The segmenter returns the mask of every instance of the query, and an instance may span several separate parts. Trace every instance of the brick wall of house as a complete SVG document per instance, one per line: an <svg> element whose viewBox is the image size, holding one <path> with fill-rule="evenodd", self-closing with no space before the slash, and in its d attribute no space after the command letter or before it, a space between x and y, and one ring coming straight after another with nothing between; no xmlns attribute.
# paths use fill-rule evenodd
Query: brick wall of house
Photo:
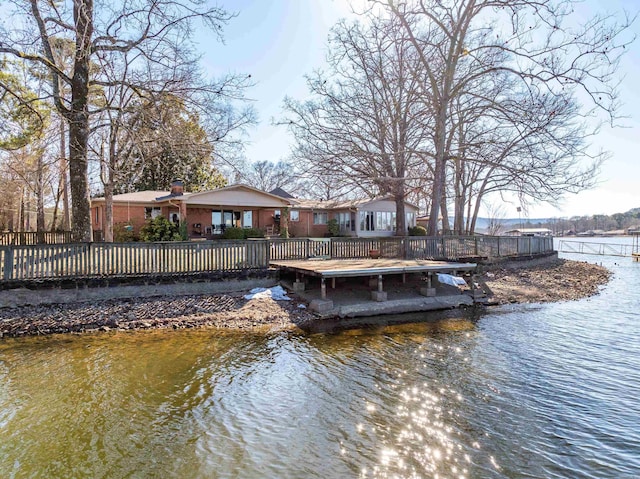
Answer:
<svg viewBox="0 0 640 479"><path fill-rule="evenodd" d="M206 235L208 231L211 232L212 222L212 208L195 208L187 207L187 230L189 235L196 237L202 235L202 236Z"/></svg>
<svg viewBox="0 0 640 479"><path fill-rule="evenodd" d="M264 231L270 226L274 226L274 210L270 209L261 209L253 212L253 217L254 227L262 229Z"/></svg>
<svg viewBox="0 0 640 479"><path fill-rule="evenodd" d="M114 226L120 224L128 224L133 226L136 233L138 233L140 229L145 223L145 206L137 205L125 205L115 204L113 207L113 222Z"/></svg>
<svg viewBox="0 0 640 479"><path fill-rule="evenodd" d="M309 210L299 210L299 221L289 221L289 231L291 236L298 237L324 237L328 232L327 224L313 225L313 211ZM329 219L333 216L329 213Z"/></svg>

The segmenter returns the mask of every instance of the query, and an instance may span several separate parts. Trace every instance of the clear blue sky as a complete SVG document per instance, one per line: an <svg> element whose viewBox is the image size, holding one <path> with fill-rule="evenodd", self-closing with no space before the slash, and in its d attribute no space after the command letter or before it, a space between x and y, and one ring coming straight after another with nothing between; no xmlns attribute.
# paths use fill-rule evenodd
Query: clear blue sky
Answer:
<svg viewBox="0 0 640 479"><path fill-rule="evenodd" d="M220 4L229 10L238 12L238 16L231 21L224 31L225 45L216 43L212 37L199 32L198 39L206 71L216 74L230 71L248 73L258 83L249 92L259 116L259 125L250 131L246 155L250 161L276 161L287 158L292 140L284 127L271 126L271 118L280 116L283 98L287 95L301 100L308 95L303 75L323 66L329 29L340 19L351 16L348 0L220 0ZM625 128L611 129L605 126L594 142L594 146L610 151L613 157L602 167L599 186L595 189L567 197L559 209L544 204L531 207L527 216L531 218L616 213L640 206L640 98L640 39L634 43L621 64L620 75L622 81L620 91ZM640 9L640 0L586 0L580 8L580 14L628 11L634 12ZM507 217L516 217L516 205L507 205ZM632 26L635 33L640 33L640 21ZM358 5L364 4L366 0L357 0Z"/></svg>

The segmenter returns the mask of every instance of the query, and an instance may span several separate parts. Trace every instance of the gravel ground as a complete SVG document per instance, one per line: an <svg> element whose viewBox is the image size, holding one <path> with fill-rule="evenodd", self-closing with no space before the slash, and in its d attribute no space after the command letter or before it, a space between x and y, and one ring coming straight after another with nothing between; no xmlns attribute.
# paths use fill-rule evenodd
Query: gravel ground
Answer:
<svg viewBox="0 0 640 479"><path fill-rule="evenodd" d="M220 328L246 329L259 327L282 328L296 325L313 318L313 314L307 310L305 305L299 301L275 301L269 298L247 300L240 293L233 295L163 297L123 300L113 300L88 303L66 304L0 309L0 336L20 336L74 332L166 328L180 329L205 326Z"/></svg>
<svg viewBox="0 0 640 479"><path fill-rule="evenodd" d="M299 326L316 318L303 301L291 294L292 301L275 301L269 298L246 300L239 294L165 297L107 301L0 309L0 336L18 336L76 332L165 328L177 329L199 327L246 329L258 328L281 329ZM503 265L485 272L480 278L492 292L490 301L497 304L512 303L547 302L574 300L597 294L600 287L608 281L611 273L605 268L589 263L555 259L545 264L525 267L516 263Z"/></svg>
<svg viewBox="0 0 640 479"><path fill-rule="evenodd" d="M584 262L555 259L546 263L529 267L524 267L515 263L507 264L486 272L480 277L494 294L489 299L493 302L500 304L511 303L554 302L574 300L592 296L598 293L601 287L609 281L611 273L608 269L598 265Z"/></svg>

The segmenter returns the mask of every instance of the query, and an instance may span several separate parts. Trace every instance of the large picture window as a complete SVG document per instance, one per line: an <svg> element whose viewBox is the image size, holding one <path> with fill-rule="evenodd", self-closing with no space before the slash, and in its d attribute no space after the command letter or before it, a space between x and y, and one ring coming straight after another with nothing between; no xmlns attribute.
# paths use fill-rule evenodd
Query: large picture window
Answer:
<svg viewBox="0 0 640 479"><path fill-rule="evenodd" d="M396 212L365 211L359 211L360 227L360 231L394 231L396 226Z"/></svg>

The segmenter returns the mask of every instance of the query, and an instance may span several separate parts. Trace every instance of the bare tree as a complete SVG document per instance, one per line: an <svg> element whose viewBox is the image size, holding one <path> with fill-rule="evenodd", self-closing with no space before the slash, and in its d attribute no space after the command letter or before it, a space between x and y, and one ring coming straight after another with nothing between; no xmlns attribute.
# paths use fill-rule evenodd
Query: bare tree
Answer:
<svg viewBox="0 0 640 479"><path fill-rule="evenodd" d="M458 99L474 90L473 84L491 78L498 72L518 85L521 90L565 98L567 93L580 92L581 97L588 99L591 107L581 108L575 113L587 115L595 109L605 113L611 121L616 118L617 100L615 73L621 53L628 42L619 39L631 22L626 18L620 25L604 17L594 17L581 27L568 26L573 0L464 0L456 2L444 2L437 0L408 0L399 4L389 0L376 1L400 21L420 60L420 68L415 70L416 75L425 79L423 97L434 119L433 134L433 164L434 176L428 232L434 235L437 231L438 215L446 198L447 164L455 155L450 149L452 142L451 129L456 127L451 120L452 110ZM580 153L576 150L573 160L578 162ZM520 193L526 195L535 190L530 188Z"/></svg>
<svg viewBox="0 0 640 479"><path fill-rule="evenodd" d="M273 162L265 160L250 163L242 166L242 173L239 179L248 184L264 191L271 191L277 188L281 188L292 194L298 190L298 176L294 165L284 161Z"/></svg>
<svg viewBox="0 0 640 479"><path fill-rule="evenodd" d="M75 241L90 241L92 236L89 204L88 171L88 147L91 128L90 117L102 111L102 107L90 105L90 89L94 86L105 88L123 83L123 78L115 80L101 76L101 69L91 68L95 64L100 64L101 58L111 62L114 57L128 55L135 58L136 69L124 81L132 89L142 88L151 91L161 91L184 73L185 65L193 66L192 46L189 41L194 21L201 21L219 35L223 26L231 16L219 7L209 8L204 0L144 0L137 2L101 3L99 11L94 10L94 0L74 0L68 3L42 2L35 0L25 0L14 3L21 21L10 31L0 31L0 53L11 55L42 66L49 71L51 78L49 94L56 108L68 123L69 171L70 175L73 218L72 232ZM71 69L67 68L54 52L53 43L55 38L66 38L75 45ZM146 81L144 87L138 82L141 78ZM62 84L67 85L69 94L62 88ZM149 84L150 77L156 80Z"/></svg>
<svg viewBox="0 0 640 479"><path fill-rule="evenodd" d="M405 203L408 174L423 158L427 138L425 125L431 120L424 112L418 86L422 80L414 74L417 60L408 43L404 41L400 23L370 16L370 25L339 23L332 31L329 43L328 72L317 72L308 78L308 84L314 98L306 102L298 102L291 99L284 100L288 124L295 137L297 148L295 155L306 160L303 169L317 177L332 178L341 177L369 196L381 194L393 196L396 206L396 231L398 235L406 235Z"/></svg>

